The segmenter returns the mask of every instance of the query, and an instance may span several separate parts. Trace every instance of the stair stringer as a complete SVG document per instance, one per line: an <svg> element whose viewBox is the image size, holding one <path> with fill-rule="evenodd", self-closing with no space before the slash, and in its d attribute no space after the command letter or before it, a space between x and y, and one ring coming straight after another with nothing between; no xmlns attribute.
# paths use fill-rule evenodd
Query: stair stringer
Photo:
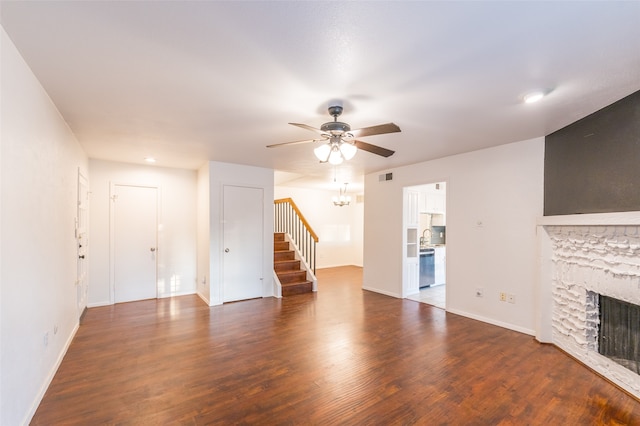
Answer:
<svg viewBox="0 0 640 426"><path fill-rule="evenodd" d="M278 276L274 268L273 273L274 293L274 297L278 298L282 298L282 286Z"/></svg>
<svg viewBox="0 0 640 426"><path fill-rule="evenodd" d="M296 260L300 260L300 264L301 270L306 270L306 279L312 282L312 291L317 293L317 279L313 272L308 263L302 255L300 250L291 237L289 233L284 233L285 241L289 242L290 248L294 251L294 255ZM281 285L278 279L278 284L281 293Z"/></svg>

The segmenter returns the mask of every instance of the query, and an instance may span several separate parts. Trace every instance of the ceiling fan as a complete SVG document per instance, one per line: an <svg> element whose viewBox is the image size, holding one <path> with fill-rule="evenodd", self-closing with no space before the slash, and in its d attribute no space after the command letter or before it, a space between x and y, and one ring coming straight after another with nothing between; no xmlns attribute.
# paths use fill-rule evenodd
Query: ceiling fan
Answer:
<svg viewBox="0 0 640 426"><path fill-rule="evenodd" d="M358 149L385 157L393 156L394 151L358 140L355 138L382 134L400 132L400 128L395 123L389 123L363 128L352 130L349 124L337 121L337 118L343 113L343 106L330 106L327 110L334 120L323 124L319 129L304 124L294 123L289 124L321 134L321 138L274 144L266 146L269 148L313 142L325 141L325 143L314 149L314 153L321 162L328 162L336 165L341 163L345 160L350 160L354 156Z"/></svg>

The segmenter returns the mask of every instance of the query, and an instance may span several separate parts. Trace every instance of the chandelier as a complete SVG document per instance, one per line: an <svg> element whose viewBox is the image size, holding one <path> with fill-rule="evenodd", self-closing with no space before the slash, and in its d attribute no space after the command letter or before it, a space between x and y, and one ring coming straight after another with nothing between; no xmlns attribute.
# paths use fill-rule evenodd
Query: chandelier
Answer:
<svg viewBox="0 0 640 426"><path fill-rule="evenodd" d="M333 165L339 165L345 160L349 160L353 158L357 151L357 147L353 144L345 141L339 136L332 136L327 143L321 145L314 149L315 156L322 162L328 162Z"/></svg>
<svg viewBox="0 0 640 426"><path fill-rule="evenodd" d="M344 188L340 188L339 191L339 196L334 196L333 198L333 202L334 206L340 206L338 207L347 206L350 204L351 198L350 196L346 195L347 187L348 183L344 183Z"/></svg>

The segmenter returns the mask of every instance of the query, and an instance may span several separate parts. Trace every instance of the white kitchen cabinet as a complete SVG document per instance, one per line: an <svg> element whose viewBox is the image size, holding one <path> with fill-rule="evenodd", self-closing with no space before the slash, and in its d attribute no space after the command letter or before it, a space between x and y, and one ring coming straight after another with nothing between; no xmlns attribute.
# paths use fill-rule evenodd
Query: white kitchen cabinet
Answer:
<svg viewBox="0 0 640 426"><path fill-rule="evenodd" d="M420 203L419 201L420 212L424 213L439 214L445 214L445 202L446 198L445 194L437 193L421 193L420 196Z"/></svg>
<svg viewBox="0 0 640 426"><path fill-rule="evenodd" d="M446 246L436 246L434 254L434 272L435 278L434 285L445 284L446 262Z"/></svg>
<svg viewBox="0 0 640 426"><path fill-rule="evenodd" d="M408 190L406 192L406 201L405 222L405 226L418 227L419 223L419 203L420 193L416 191Z"/></svg>

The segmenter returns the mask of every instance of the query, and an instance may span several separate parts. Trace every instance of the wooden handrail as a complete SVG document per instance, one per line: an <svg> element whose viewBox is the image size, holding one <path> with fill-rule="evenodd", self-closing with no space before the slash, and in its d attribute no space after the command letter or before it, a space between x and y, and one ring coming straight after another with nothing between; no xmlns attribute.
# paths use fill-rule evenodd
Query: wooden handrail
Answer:
<svg viewBox="0 0 640 426"><path fill-rule="evenodd" d="M282 199L274 200L274 204L289 203L297 214L300 220L304 225L313 239L317 243L319 240L317 234L313 230L309 224L306 219L300 211L294 201L290 198L284 198Z"/></svg>

